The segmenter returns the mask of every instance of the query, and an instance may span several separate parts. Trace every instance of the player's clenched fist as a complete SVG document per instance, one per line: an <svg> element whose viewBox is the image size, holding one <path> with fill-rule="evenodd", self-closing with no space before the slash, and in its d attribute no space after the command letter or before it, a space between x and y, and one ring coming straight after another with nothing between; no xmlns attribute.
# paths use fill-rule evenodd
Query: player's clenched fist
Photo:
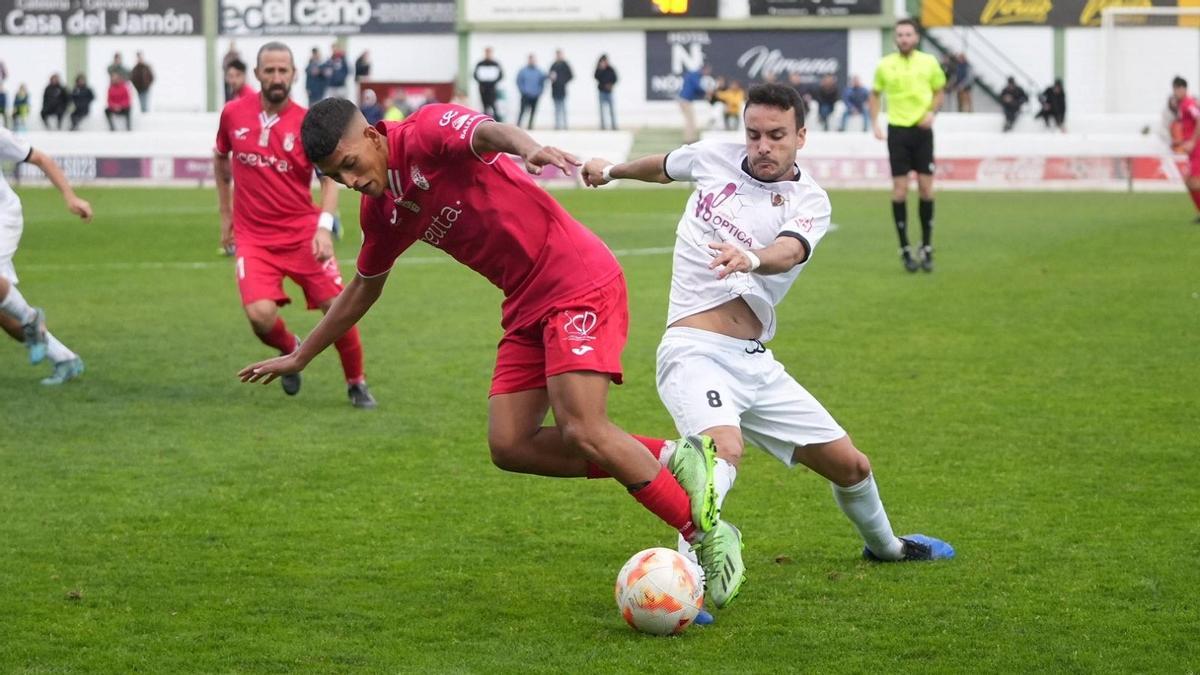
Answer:
<svg viewBox="0 0 1200 675"><path fill-rule="evenodd" d="M605 175L605 170L613 164L609 161L601 158L593 158L584 164L582 171L582 178L585 185L591 187L599 187L608 184L613 179L609 176Z"/></svg>

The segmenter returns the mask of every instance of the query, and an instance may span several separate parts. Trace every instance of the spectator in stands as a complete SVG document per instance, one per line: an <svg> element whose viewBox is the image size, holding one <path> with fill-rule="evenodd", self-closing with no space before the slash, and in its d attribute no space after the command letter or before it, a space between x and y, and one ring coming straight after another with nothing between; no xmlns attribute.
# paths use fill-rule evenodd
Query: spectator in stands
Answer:
<svg viewBox="0 0 1200 675"><path fill-rule="evenodd" d="M493 50L490 46L484 49L484 57L474 66L473 77L478 84L482 111L491 116L497 122L503 121L496 104L498 84L503 78L503 69L493 56Z"/></svg>
<svg viewBox="0 0 1200 675"><path fill-rule="evenodd" d="M131 115L132 99L129 86L124 77L119 72L115 71L110 74L110 83L107 94L107 106L105 112L109 127L111 131L117 131L114 117L124 117L126 130L131 132Z"/></svg>
<svg viewBox="0 0 1200 675"><path fill-rule="evenodd" d="M224 76L227 101L247 96L257 96L257 92L247 83L246 73L247 65L239 59L235 59L225 66Z"/></svg>
<svg viewBox="0 0 1200 675"><path fill-rule="evenodd" d="M953 55L947 52L943 52L939 60L939 63L947 83L947 90L952 89L954 85L955 69L955 63Z"/></svg>
<svg viewBox="0 0 1200 675"><path fill-rule="evenodd" d="M685 70L682 75L682 83L678 99L683 118L684 130L684 143L689 144L699 140L699 135L696 123L694 106L696 101L703 101L709 96L703 85L703 77L711 75L711 67L706 63L700 70Z"/></svg>
<svg viewBox="0 0 1200 675"><path fill-rule="evenodd" d="M841 98L836 76L832 74L826 74L821 79L814 96L818 109L818 118L824 132L829 130L829 120L837 103Z"/></svg>
<svg viewBox="0 0 1200 675"><path fill-rule="evenodd" d="M863 131L867 132L869 124L869 115L867 109L867 103L869 99L869 92L862 84L859 76L853 75L849 86L843 91L842 98L844 109L843 116L840 124L839 131L846 131L849 118L856 114L862 116Z"/></svg>
<svg viewBox="0 0 1200 675"><path fill-rule="evenodd" d="M561 49L557 49L555 53L555 59L550 68L551 91L555 114L555 129L564 130L568 128L566 105L566 86L573 78L573 72L569 64L566 60Z"/></svg>
<svg viewBox="0 0 1200 675"><path fill-rule="evenodd" d="M1001 92L1000 98L1005 118L1003 132L1009 132L1013 127L1020 110L1028 100L1026 92L1015 82L1015 78L1010 76L1007 80L1007 84Z"/></svg>
<svg viewBox="0 0 1200 675"><path fill-rule="evenodd" d="M410 112L407 106L406 95L403 90L398 88L391 91L387 100L387 104L384 116L384 121L401 121L405 119Z"/></svg>
<svg viewBox="0 0 1200 675"><path fill-rule="evenodd" d="M56 129L61 129L63 118L67 111L69 103L69 94L61 84L57 74L53 74L44 90L43 97L43 105L41 113L41 118L46 129L50 130L49 121L52 117L56 120Z"/></svg>
<svg viewBox="0 0 1200 675"><path fill-rule="evenodd" d="M313 47L310 54L310 59L306 67L306 80L305 84L308 101L310 106L325 98L329 80L329 76L317 47Z"/></svg>
<svg viewBox="0 0 1200 675"><path fill-rule="evenodd" d="M746 93L738 80L729 80L727 85L720 89L717 94L718 99L724 106L723 116L725 129L730 131L739 129L742 116L742 112L746 99Z"/></svg>
<svg viewBox="0 0 1200 675"><path fill-rule="evenodd" d="M368 89L364 89L361 94L360 110L369 125L373 126L383 119L385 112L383 108L379 103L375 91Z"/></svg>
<svg viewBox="0 0 1200 675"><path fill-rule="evenodd" d="M27 130L26 121L29 115L30 107L28 90L25 84L21 83L16 91L13 102L12 113L12 123L14 132L24 132Z"/></svg>
<svg viewBox="0 0 1200 675"><path fill-rule="evenodd" d="M528 57L527 65L520 70L517 75L517 85L521 98L517 126L521 126L521 121L528 114L527 129L532 129L538 101L544 90L545 82L548 78L548 74L537 67L535 55L531 53Z"/></svg>
<svg viewBox="0 0 1200 675"><path fill-rule="evenodd" d="M1061 79L1056 79L1054 84L1046 89L1039 95L1040 109L1035 118L1043 119L1045 126L1049 128L1052 120L1059 131L1065 131L1064 123L1066 110L1065 91Z"/></svg>
<svg viewBox="0 0 1200 675"><path fill-rule="evenodd" d="M70 114L70 131L76 131L81 121L90 115L90 107L95 98L94 92L87 84L85 74L79 74L75 81L75 85L70 95L74 110Z"/></svg>
<svg viewBox="0 0 1200 675"><path fill-rule="evenodd" d="M7 91L5 87L5 83L8 75L4 62L0 60L0 125L7 128L9 124L7 96Z"/></svg>
<svg viewBox="0 0 1200 675"><path fill-rule="evenodd" d="M618 78L616 71L611 65L606 54L602 54L598 60L594 75L597 85L598 92L601 129L617 130L613 97L613 90Z"/></svg>
<svg viewBox="0 0 1200 675"><path fill-rule="evenodd" d="M335 44L331 53L331 58L322 66L328 77L328 85L324 97L348 98L349 93L347 82L350 78L349 66L345 58L345 53L342 48Z"/></svg>
<svg viewBox="0 0 1200 675"><path fill-rule="evenodd" d="M144 56L142 51L137 51L136 56L136 63L130 74L130 82L138 94L140 113L148 113L150 88L154 80L153 70L145 61Z"/></svg>
<svg viewBox="0 0 1200 675"><path fill-rule="evenodd" d="M368 80L370 76L371 62L370 56L368 50L364 50L356 60L354 68L354 82L359 83L364 82Z"/></svg>
<svg viewBox="0 0 1200 675"><path fill-rule="evenodd" d="M959 52L956 57L955 68L950 88L956 95L959 112L973 112L972 91L975 79L973 68L967 59L965 52Z"/></svg>
<svg viewBox="0 0 1200 675"><path fill-rule="evenodd" d="M243 63L243 76L244 74L244 62L240 59L240 54L232 40L227 50L222 59L222 73L228 74L229 65L235 61ZM226 103L235 97L235 92L231 90L227 81L224 88L225 99Z"/></svg>
<svg viewBox="0 0 1200 675"><path fill-rule="evenodd" d="M115 73L120 74L123 80L128 80L130 73L129 69L123 64L121 53L115 52L112 61L107 68L107 72L110 76Z"/></svg>

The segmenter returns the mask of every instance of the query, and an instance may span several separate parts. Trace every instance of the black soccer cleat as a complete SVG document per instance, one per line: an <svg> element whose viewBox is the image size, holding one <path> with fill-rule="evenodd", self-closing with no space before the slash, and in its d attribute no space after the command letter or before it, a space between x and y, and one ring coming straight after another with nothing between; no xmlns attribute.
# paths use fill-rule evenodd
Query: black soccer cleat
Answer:
<svg viewBox="0 0 1200 675"><path fill-rule="evenodd" d="M922 246L919 250L919 261L921 269L926 272L933 272L933 251L931 246Z"/></svg>
<svg viewBox="0 0 1200 675"><path fill-rule="evenodd" d="M900 249L900 254L902 262L907 272L914 273L919 269L919 264L912 256L910 247L904 247Z"/></svg>
<svg viewBox="0 0 1200 675"><path fill-rule="evenodd" d="M294 396L298 394L301 388L302 379L300 373L285 374L280 377L281 386L285 394L289 396Z"/></svg>
<svg viewBox="0 0 1200 675"><path fill-rule="evenodd" d="M953 547L947 542L921 534L911 534L899 538L902 543L902 557L898 560L892 561L881 559L865 546L863 550L863 559L873 562L931 561L953 559L956 553Z"/></svg>
<svg viewBox="0 0 1200 675"><path fill-rule="evenodd" d="M348 395L351 405L356 408L363 409L373 409L377 407L377 403L368 388L366 382L362 382L348 386Z"/></svg>

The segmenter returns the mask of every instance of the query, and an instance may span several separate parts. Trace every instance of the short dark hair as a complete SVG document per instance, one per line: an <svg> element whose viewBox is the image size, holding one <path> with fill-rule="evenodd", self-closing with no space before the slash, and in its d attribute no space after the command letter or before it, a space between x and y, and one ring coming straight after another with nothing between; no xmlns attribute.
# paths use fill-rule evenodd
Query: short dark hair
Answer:
<svg viewBox="0 0 1200 675"><path fill-rule="evenodd" d="M1187 88L1187 81L1183 78L1177 75L1173 80L1173 88Z"/></svg>
<svg viewBox="0 0 1200 675"><path fill-rule="evenodd" d="M256 56L256 67L261 64L261 58L264 53L269 52L286 52L294 67L294 57L289 46L281 41L270 41L261 46Z"/></svg>
<svg viewBox="0 0 1200 675"><path fill-rule="evenodd" d="M911 18L902 18L897 20L894 27L898 27L902 25L908 25L912 27L916 32L920 33L920 28L919 24L915 19Z"/></svg>
<svg viewBox="0 0 1200 675"><path fill-rule="evenodd" d="M240 59L233 59L226 65L225 70L229 70L231 69L236 70L244 74L246 72L247 68L246 64Z"/></svg>
<svg viewBox="0 0 1200 675"><path fill-rule="evenodd" d="M339 98L327 98L316 103L309 109L302 122L301 139L306 154L310 162L316 163L322 161L333 153L351 121L358 112L357 106L348 100Z"/></svg>
<svg viewBox="0 0 1200 675"><path fill-rule="evenodd" d="M775 107L784 111L794 110L798 129L804 128L807 111L806 104L798 92L792 87L775 83L763 83L752 86L748 91L746 105L747 109L751 105L765 105Z"/></svg>

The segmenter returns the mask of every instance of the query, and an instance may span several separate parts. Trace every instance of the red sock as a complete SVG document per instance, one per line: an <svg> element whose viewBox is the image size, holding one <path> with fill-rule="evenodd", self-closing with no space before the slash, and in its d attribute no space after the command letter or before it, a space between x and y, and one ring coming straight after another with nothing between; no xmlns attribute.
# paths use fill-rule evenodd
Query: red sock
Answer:
<svg viewBox="0 0 1200 675"><path fill-rule="evenodd" d="M634 439L638 441L647 448L656 459L659 459L662 451L667 440L641 436L635 434L631 434ZM589 462L587 465L587 479L611 478L611 475L606 472L602 467Z"/></svg>
<svg viewBox="0 0 1200 675"><path fill-rule="evenodd" d="M257 334L260 340L265 344L276 349L282 354L289 354L296 349L297 339L287 328L285 323L282 318L277 317L276 321L268 333L264 334Z"/></svg>
<svg viewBox="0 0 1200 675"><path fill-rule="evenodd" d="M632 493L633 497L646 508L679 532L688 540L697 532L692 520L690 500L673 475L664 467L650 483Z"/></svg>
<svg viewBox="0 0 1200 675"><path fill-rule="evenodd" d="M1189 191L1191 198L1196 206L1198 211L1200 211L1200 191L1194 190Z"/></svg>
<svg viewBox="0 0 1200 675"><path fill-rule="evenodd" d="M341 337L335 343L347 383L353 385L365 381L363 362L363 351L357 326L351 328Z"/></svg>

